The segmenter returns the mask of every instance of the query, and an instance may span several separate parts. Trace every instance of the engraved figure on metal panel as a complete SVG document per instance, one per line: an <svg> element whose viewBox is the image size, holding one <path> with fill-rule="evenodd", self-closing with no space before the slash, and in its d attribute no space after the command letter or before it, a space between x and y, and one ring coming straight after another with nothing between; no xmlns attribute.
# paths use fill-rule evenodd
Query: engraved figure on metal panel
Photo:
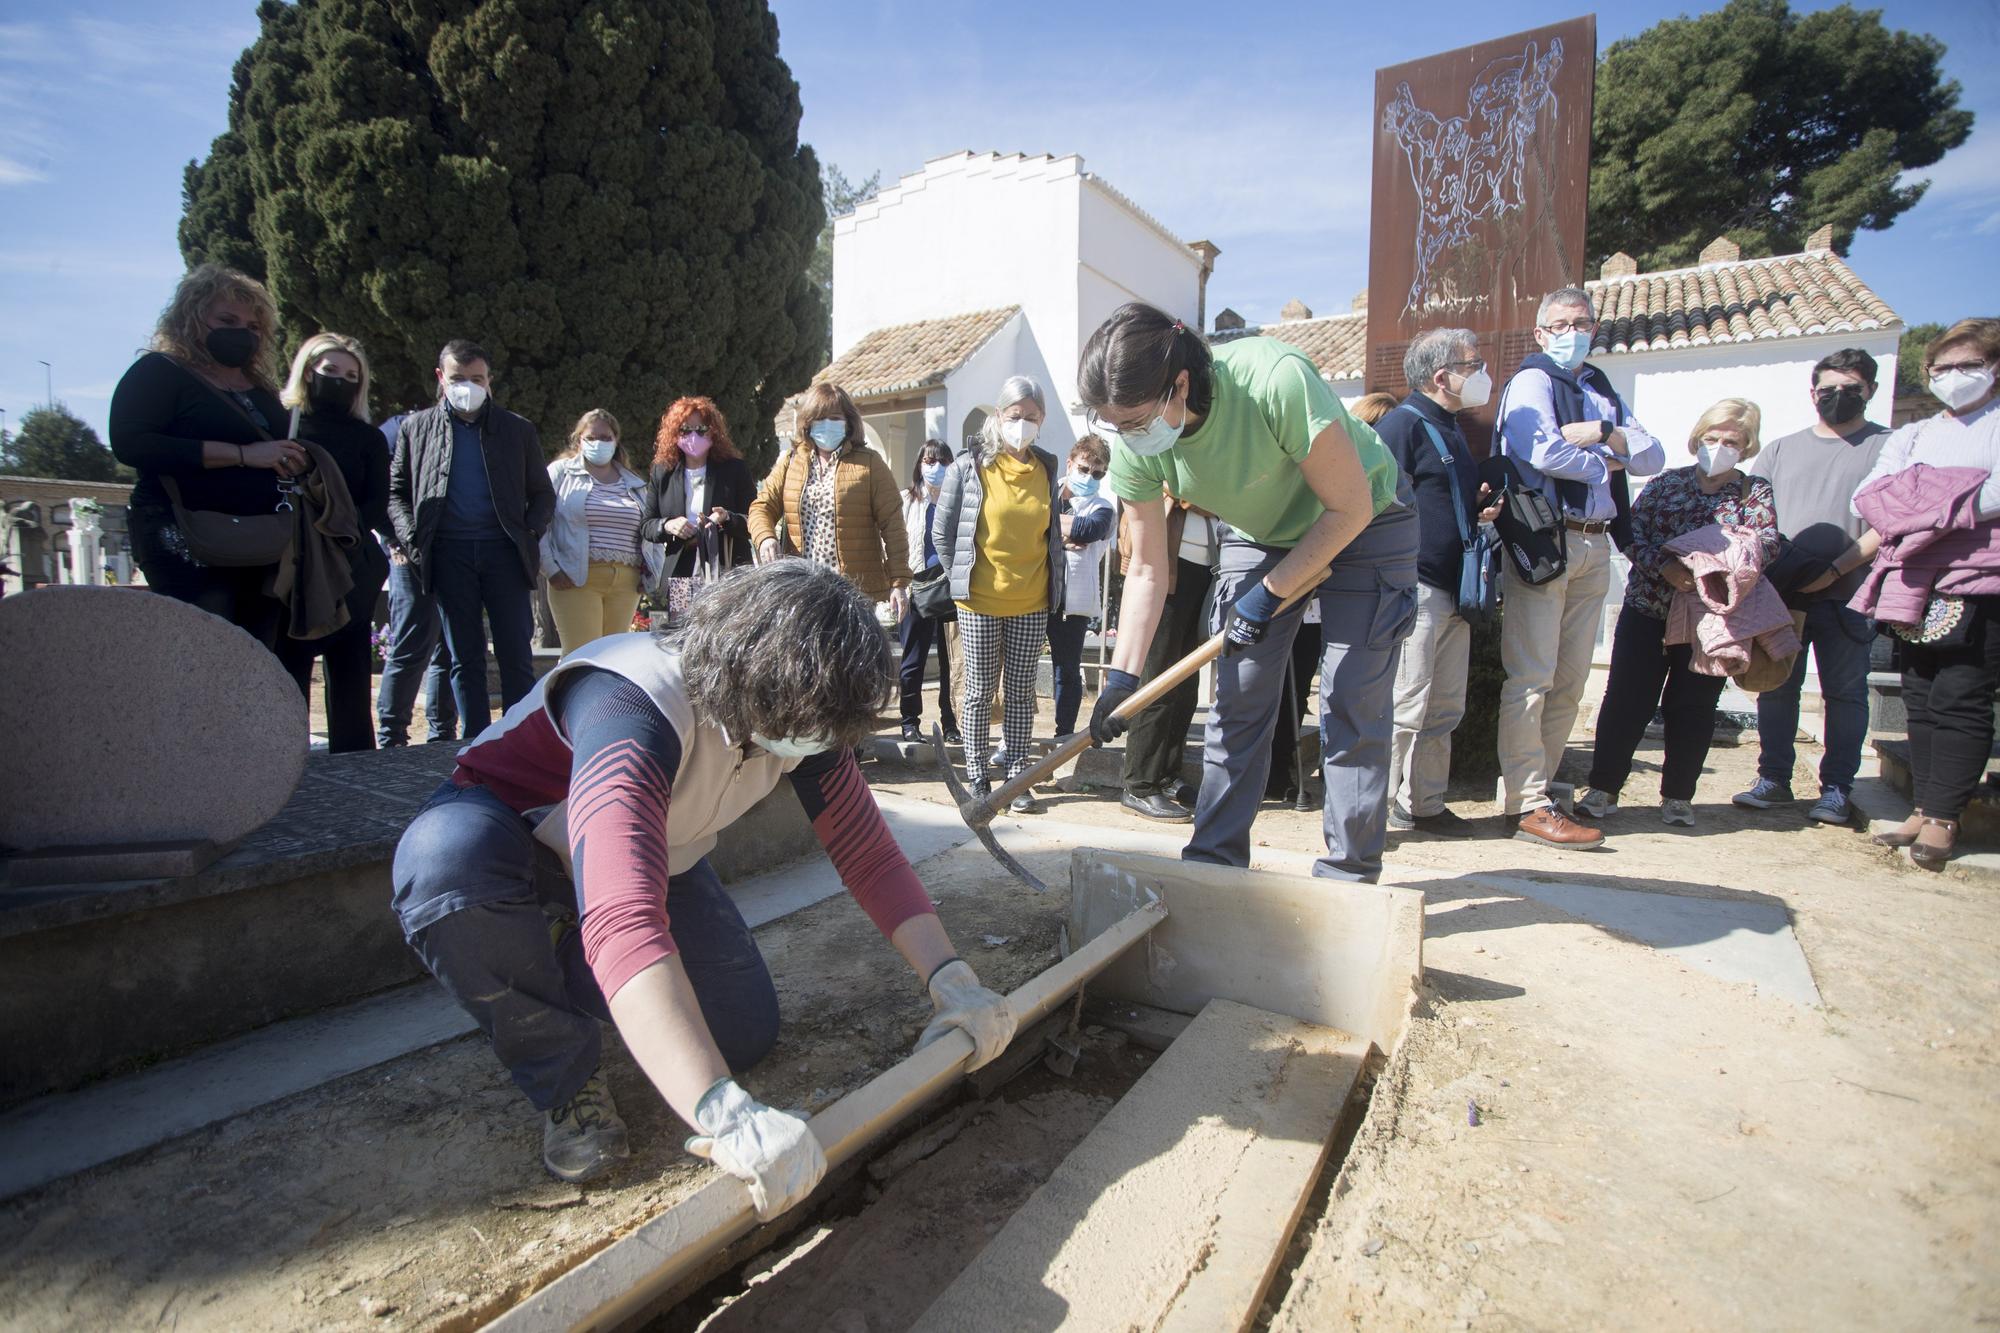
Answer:
<svg viewBox="0 0 2000 1333"><path fill-rule="evenodd" d="M1524 206L1523 176L1531 142L1546 107L1551 121L1560 112L1553 85L1563 58L1562 42L1555 38L1544 55L1532 39L1518 55L1495 60L1482 70L1468 90L1466 114L1445 120L1416 105L1408 83L1399 84L1397 96L1385 109L1383 129L1396 138L1404 153L1419 202L1414 275L1404 310L1472 305L1478 294L1462 290L1439 262L1446 252L1473 240L1472 223L1502 217Z"/></svg>

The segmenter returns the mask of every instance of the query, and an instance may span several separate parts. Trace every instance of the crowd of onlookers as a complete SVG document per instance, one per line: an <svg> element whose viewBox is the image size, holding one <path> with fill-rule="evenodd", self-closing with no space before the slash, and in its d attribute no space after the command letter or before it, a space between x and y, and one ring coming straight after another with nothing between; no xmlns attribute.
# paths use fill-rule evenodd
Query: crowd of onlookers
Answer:
<svg viewBox="0 0 2000 1333"><path fill-rule="evenodd" d="M1732 680L1758 694L1759 779L1734 802L1758 810L1791 801L1800 694L1812 653L1826 725L1813 820L1847 824L1867 721L1867 677L1878 626L1894 634L1904 680L1918 813L1884 839L1933 867L1951 856L1958 817L1986 769L2000 662L2000 446L1993 407L2000 320L1961 320L1929 345L1925 374L1944 412L1892 432L1867 418L1879 369L1864 351L1836 351L1812 369L1814 425L1766 443L1758 404L1724 397L1699 415L1681 446L1649 433L1589 356L1597 324L1586 292L1564 287L1540 302L1533 354L1498 387L1470 330L1433 328L1406 350L1407 395L1341 404L1302 353L1267 338L1217 345L1146 305L1123 307L1087 343L1077 377L1090 429L1062 458L1039 444L1051 409L1040 383L1013 375L963 451L926 440L900 483L840 386L815 384L797 404L792 442L759 482L714 401L683 396L634 441L607 410L585 411L550 461L535 424L508 410L492 356L463 338L440 350L434 404L374 423L367 352L338 332L313 333L280 373L273 301L257 281L211 264L188 273L111 402L112 450L139 473L129 507L133 552L151 587L231 620L271 648L306 689L319 662L332 750L405 745L420 688L433 741L489 724L488 642L506 707L529 693L538 582L565 652L631 626L643 597L670 621L742 565L798 556L836 569L884 608L901 643L901 735L919 740L934 650L940 723L979 793L1033 764L1039 663L1049 655L1057 736L1081 725L1089 631L1112 620L1109 551L1124 579L1118 640L1087 725L1099 742L1124 737L1123 804L1146 819L1195 824L1188 857L1242 865L1258 804L1269 797L1324 811L1327 876L1373 878L1387 829L1463 837L1470 826L1446 805L1453 734L1464 714L1473 628L1499 604L1501 813L1518 836L1569 849L1601 845L1649 729L1659 726L1661 818L1688 826L1723 687ZM1566 802L1555 780L1582 701L1618 552L1627 568L1587 780ZM1182 770L1200 687L1193 678L1129 719L1119 705L1219 630L1224 636L1198 781ZM1317 678L1322 798L1297 744ZM1497 397L1492 457L1481 461L1461 423ZM380 689L371 691L374 607L388 589Z"/></svg>

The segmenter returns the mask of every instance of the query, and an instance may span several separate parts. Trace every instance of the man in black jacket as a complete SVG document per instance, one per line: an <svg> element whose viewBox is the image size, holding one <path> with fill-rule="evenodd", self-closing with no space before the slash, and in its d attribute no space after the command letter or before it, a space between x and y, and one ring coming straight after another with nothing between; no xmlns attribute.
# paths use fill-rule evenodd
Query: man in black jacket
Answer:
<svg viewBox="0 0 2000 1333"><path fill-rule="evenodd" d="M390 515L403 549L418 569L423 589L435 593L452 662L452 687L466 738L474 738L490 721L484 622L490 624L500 673L503 706L511 706L532 689L532 592L538 573L539 539L553 515L554 497L535 426L492 402L490 362L485 350L468 340L454 339L441 350L438 366L439 404L404 418L391 468Z"/></svg>

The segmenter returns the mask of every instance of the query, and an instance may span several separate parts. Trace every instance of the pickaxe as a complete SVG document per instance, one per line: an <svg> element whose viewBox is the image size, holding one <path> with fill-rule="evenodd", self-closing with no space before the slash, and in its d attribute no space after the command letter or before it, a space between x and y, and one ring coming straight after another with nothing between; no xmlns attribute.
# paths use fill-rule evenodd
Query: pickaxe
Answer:
<svg viewBox="0 0 2000 1333"><path fill-rule="evenodd" d="M1005 869L1037 892L1046 892L1048 886L998 843L990 826L995 815L1015 798L1094 744L1088 729L1060 739L1050 753L983 799L973 794L957 775L946 751L941 724L933 724L932 740L943 776L965 822L983 845ZM1226 643L1226 632L1218 632L1189 654L1140 688L1113 712L1113 716L1127 722L1221 655ZM1281 605L1274 617L1283 614L1318 588L1328 571L1323 569Z"/></svg>

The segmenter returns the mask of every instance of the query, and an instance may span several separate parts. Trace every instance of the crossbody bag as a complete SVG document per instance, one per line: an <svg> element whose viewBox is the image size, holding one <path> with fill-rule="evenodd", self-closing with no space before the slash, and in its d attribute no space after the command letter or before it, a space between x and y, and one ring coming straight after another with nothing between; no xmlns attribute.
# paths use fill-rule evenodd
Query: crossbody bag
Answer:
<svg viewBox="0 0 2000 1333"><path fill-rule="evenodd" d="M1414 415L1429 437L1444 468L1451 492L1462 553L1459 581L1455 597L1455 612L1470 623L1477 625L1489 622L1499 610L1500 548L1498 537L1485 525L1468 523L1469 508L1453 459L1440 431L1412 407L1398 408Z"/></svg>

